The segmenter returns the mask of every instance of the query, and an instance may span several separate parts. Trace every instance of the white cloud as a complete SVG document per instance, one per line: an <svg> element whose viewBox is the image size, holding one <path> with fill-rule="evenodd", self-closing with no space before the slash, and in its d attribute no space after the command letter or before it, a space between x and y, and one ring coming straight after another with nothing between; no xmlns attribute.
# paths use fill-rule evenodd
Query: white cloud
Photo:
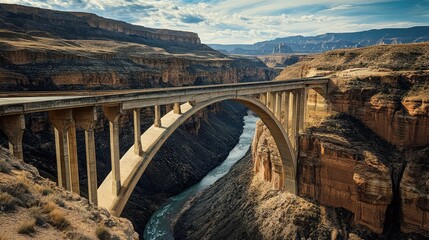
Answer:
<svg viewBox="0 0 429 240"><path fill-rule="evenodd" d="M76 11L83 11L94 12L105 17L128 21L135 24L156 28L164 28L197 32L204 43L249 43L293 35L315 35L330 32L345 32L364 30L372 28L395 27L404 27L416 25L413 21L403 21L394 23L387 21L365 22L363 16L348 16L337 14L337 12L352 9L358 4L368 4L386 2L386 0L371 0L349 1L345 4L343 0L332 0L328 1L316 0L296 1L274 0L269 1L261 0L254 0L240 1L234 0L208 1L204 3L184 3L180 1L166 0L88 0L84 1L70 0L49 0L45 1L31 0L6 0L6 2L48 8ZM318 10L312 10L313 6L323 6ZM297 10L288 12L288 8ZM135 6L152 6L147 8Z"/></svg>

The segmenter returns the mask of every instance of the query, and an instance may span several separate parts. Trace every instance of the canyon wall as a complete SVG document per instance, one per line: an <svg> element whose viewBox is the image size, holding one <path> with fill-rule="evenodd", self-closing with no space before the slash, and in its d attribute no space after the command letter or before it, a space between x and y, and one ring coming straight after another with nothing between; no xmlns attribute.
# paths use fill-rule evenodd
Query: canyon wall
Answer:
<svg viewBox="0 0 429 240"><path fill-rule="evenodd" d="M310 56L284 70L277 79L281 80L324 75L330 77L329 94L326 102L331 113L339 112L348 115L335 121L311 110L316 101L311 94L308 99L308 130L301 134L299 139L300 145L298 166L299 196L309 197L325 205L344 208L353 213L353 224L360 224L383 236L392 237L400 230L404 233L417 233L420 238L429 236L428 219L428 191L429 171L427 167L429 139L429 104L428 71L415 69L428 69L428 62L429 43L404 45L380 46L350 50L337 50L314 56ZM262 123L258 128L255 137L253 156L254 160L254 169L272 177L267 179L275 190L278 185L273 177L278 171L273 168L278 154L272 138ZM323 116L315 121L314 116ZM343 128L344 124L348 125L349 130ZM268 167L271 173L266 173Z"/></svg>

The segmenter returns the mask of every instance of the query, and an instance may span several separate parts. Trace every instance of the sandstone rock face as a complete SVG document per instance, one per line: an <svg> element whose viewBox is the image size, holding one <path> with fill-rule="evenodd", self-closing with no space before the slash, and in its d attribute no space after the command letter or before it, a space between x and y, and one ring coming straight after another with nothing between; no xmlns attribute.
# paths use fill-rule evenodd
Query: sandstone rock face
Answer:
<svg viewBox="0 0 429 240"><path fill-rule="evenodd" d="M377 137L367 131L360 125L356 124L344 117L325 120L318 127L310 128L308 134L299 136L300 147L298 169L299 195L309 197L324 205L343 208L354 213L354 223L364 225L376 233L382 233L384 227L386 210L392 199L392 185L391 176L392 168L384 156L382 150L389 147L369 140ZM279 152L270 133L263 123L259 121L252 147L253 162L255 174L263 174L264 179L272 183L272 188L278 189L278 182L281 171L281 165L276 169ZM364 133L360 133L358 129L363 129ZM271 164L265 163L271 160Z"/></svg>
<svg viewBox="0 0 429 240"><path fill-rule="evenodd" d="M311 200L293 195L286 192L272 189L272 184L264 180L264 172L260 171L257 175L252 172L252 160L249 154L232 167L229 173L193 199L178 220L174 228L175 239L184 239L277 239L281 240L300 239L375 239L378 237L366 231L349 226L351 214L341 209L335 209L318 204Z"/></svg>
<svg viewBox="0 0 429 240"><path fill-rule="evenodd" d="M324 140L317 137L307 135L300 137L300 144L299 177L299 191L300 195L310 197L325 205L344 208L354 213L354 222L366 226L373 231L380 234L383 230L386 210L392 199L392 192L391 171L389 167L380 162L380 159L374 158L373 153L366 150L357 148L353 149L352 145L330 142L331 139Z"/></svg>
<svg viewBox="0 0 429 240"><path fill-rule="evenodd" d="M429 158L429 148L418 150L412 152L408 151L406 155L408 162L403 173L400 188L402 202L403 222L401 226L402 231L407 232L416 232L429 237Z"/></svg>
<svg viewBox="0 0 429 240"><path fill-rule="evenodd" d="M337 91L332 92L330 99L332 105L332 109L338 112L343 112L355 117L377 134L391 143L400 147L420 147L429 145L429 114L428 105L429 101L427 88L423 87L428 76L426 74L419 77L407 75L388 75L381 77L365 77L358 80L351 80L348 85ZM407 87L401 87L401 84L412 85ZM401 99L401 95L406 95L402 98Z"/></svg>

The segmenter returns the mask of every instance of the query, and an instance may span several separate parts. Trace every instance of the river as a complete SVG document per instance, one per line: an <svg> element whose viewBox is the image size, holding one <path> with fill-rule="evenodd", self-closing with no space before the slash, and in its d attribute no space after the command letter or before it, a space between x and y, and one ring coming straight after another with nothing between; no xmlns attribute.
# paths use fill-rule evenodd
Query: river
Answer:
<svg viewBox="0 0 429 240"><path fill-rule="evenodd" d="M236 162L245 156L251 145L255 130L256 122L259 118L249 111L247 115L243 119L244 124L242 133L237 144L230 152L228 156L223 163L211 171L198 183L190 187L181 193L175 196L170 198L168 202L157 210L152 216L145 228L144 239L149 240L160 240L158 239L167 240L174 239L173 235L172 226L173 220L177 217L187 200L216 182L219 179L225 175Z"/></svg>

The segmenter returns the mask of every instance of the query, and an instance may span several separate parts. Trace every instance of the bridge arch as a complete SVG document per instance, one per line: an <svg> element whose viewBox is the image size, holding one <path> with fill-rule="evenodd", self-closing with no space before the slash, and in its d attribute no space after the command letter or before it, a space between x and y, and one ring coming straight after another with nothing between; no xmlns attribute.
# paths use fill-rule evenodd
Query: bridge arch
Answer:
<svg viewBox="0 0 429 240"><path fill-rule="evenodd" d="M98 193L99 205L108 209L115 215L119 216L122 212L138 181L155 155L164 143L179 126L197 112L212 104L228 100L233 100L247 107L255 113L265 124L271 133L279 150L282 162L282 177L283 189L296 194L297 185L296 180L296 174L297 158L287 133L280 121L267 107L256 98L232 95L234 96L225 96L211 99L203 102L199 102L194 105L187 103L181 105L181 110L182 114L174 114L172 110L162 118L163 125L160 127L151 126L141 137L141 141L147 145L143 147L144 154L141 157L135 154L132 146L120 161L121 167L121 180L122 184L121 189L118 195L113 194L112 187L112 172L107 176L98 189Z"/></svg>

